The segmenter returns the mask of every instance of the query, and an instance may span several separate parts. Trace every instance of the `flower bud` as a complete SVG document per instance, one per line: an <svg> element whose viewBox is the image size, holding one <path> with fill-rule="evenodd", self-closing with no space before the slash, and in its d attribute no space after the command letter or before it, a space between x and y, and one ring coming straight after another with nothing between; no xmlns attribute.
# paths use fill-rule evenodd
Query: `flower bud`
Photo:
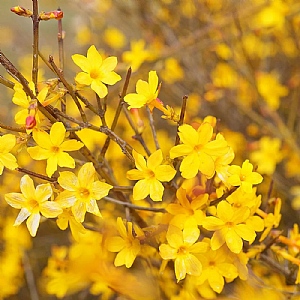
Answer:
<svg viewBox="0 0 300 300"><path fill-rule="evenodd" d="M31 129L35 127L36 125L36 121L35 116L28 115L30 116L27 116L25 123L25 124L26 129Z"/></svg>
<svg viewBox="0 0 300 300"><path fill-rule="evenodd" d="M34 13L30 10L20 6L14 6L16 7L12 7L10 10L16 14L20 16L29 17L31 17L33 14Z"/></svg>
<svg viewBox="0 0 300 300"><path fill-rule="evenodd" d="M48 21L48 20L53 19L59 20L63 18L63 11L57 10L53 11L47 12L41 12L39 16L40 21L41 20Z"/></svg>

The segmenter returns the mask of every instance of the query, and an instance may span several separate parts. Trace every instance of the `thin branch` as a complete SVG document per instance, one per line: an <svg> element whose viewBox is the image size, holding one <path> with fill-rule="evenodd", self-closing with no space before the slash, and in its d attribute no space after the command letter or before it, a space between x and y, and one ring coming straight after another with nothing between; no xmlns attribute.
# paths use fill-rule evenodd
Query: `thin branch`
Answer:
<svg viewBox="0 0 300 300"><path fill-rule="evenodd" d="M133 188L132 186L114 186L113 189L113 191L117 191L128 192L132 192Z"/></svg>
<svg viewBox="0 0 300 300"><path fill-rule="evenodd" d="M62 19L59 19L58 22L58 36L57 34L58 39L59 57L59 67L62 71L63 73L64 67L64 45L63 41L64 39L64 35L62 25ZM66 113L66 98L64 95L63 100L62 102L61 100L61 108L62 112ZM61 11L60 7L56 10Z"/></svg>
<svg viewBox="0 0 300 300"><path fill-rule="evenodd" d="M78 100L74 91L72 87L66 80L61 69L58 68L54 61L53 56L49 55L49 62L51 65L56 74L59 78L63 84L66 88L73 99L80 113L82 119L85 123L87 122L87 118L80 104L79 100Z"/></svg>
<svg viewBox="0 0 300 300"><path fill-rule="evenodd" d="M24 127L11 127L13 126L6 125L0 122L0 128L15 132L21 132L26 133L26 128Z"/></svg>
<svg viewBox="0 0 300 300"><path fill-rule="evenodd" d="M9 80L5 78L1 75L0 76L0 84L2 84L7 87L13 89L14 87L14 83Z"/></svg>
<svg viewBox="0 0 300 300"><path fill-rule="evenodd" d="M123 107L123 112L124 112L127 119L132 129L134 130L135 134L133 137L135 139L140 142L140 143L146 152L149 157L151 154L151 153L144 140L141 134L136 127L132 119L128 110L124 105Z"/></svg>
<svg viewBox="0 0 300 300"><path fill-rule="evenodd" d="M35 95L28 85L28 81L26 79L12 63L4 54L0 49L0 63L11 76L15 79L22 85L25 92L32 100L36 100L37 101L39 110L53 123L57 121L56 120L46 107L43 107L37 100Z"/></svg>
<svg viewBox="0 0 300 300"><path fill-rule="evenodd" d="M157 137L156 128L155 130L153 115L148 106L146 108L150 124L150 126L152 133L153 139L155 144L156 150L160 149L160 148Z"/></svg>
<svg viewBox="0 0 300 300"><path fill-rule="evenodd" d="M127 90L129 83L132 71L132 70L130 67L127 72L126 77L123 88L122 93L120 94L118 106L111 126L111 130L114 131L116 127L120 114L121 113L124 101L124 98L127 92ZM107 137L103 147L99 156L100 160L103 159L108 148L110 143L110 139L111 138Z"/></svg>
<svg viewBox="0 0 300 300"><path fill-rule="evenodd" d="M177 129L177 133L175 142L175 146L179 144L180 140L180 138L178 134L178 130L179 126L183 125L184 121L184 120L186 109L188 97L186 94L182 99L182 103L180 115L180 120L179 118Z"/></svg>
<svg viewBox="0 0 300 300"><path fill-rule="evenodd" d="M39 300L39 297L35 280L28 256L26 252L27 251L24 251L22 256L22 260L25 274L25 277L27 282L30 295L30 299L35 300Z"/></svg>
<svg viewBox="0 0 300 300"><path fill-rule="evenodd" d="M98 94L96 92L96 97L98 109L98 114L101 120L103 126L107 126L107 124L105 118L105 107L104 109L105 105L103 104L102 106L101 100Z"/></svg>
<svg viewBox="0 0 300 300"><path fill-rule="evenodd" d="M85 104L86 108L90 109L93 112L97 115L98 115L98 111L97 110L85 97L78 93L80 92L76 91L75 92L76 97L77 97Z"/></svg>
<svg viewBox="0 0 300 300"><path fill-rule="evenodd" d="M33 2L33 14L31 18L32 18L33 24L33 55L32 76L32 80L35 86L36 91L35 91L37 95L37 90L38 70L38 58L39 38L39 25L38 0L32 0Z"/></svg>
<svg viewBox="0 0 300 300"><path fill-rule="evenodd" d="M18 168L15 169L15 170L26 174L43 180L51 182L57 182L57 178L55 177L50 177L50 178L47 176L37 173L33 171L27 170L28 169L18 167Z"/></svg>
<svg viewBox="0 0 300 300"><path fill-rule="evenodd" d="M148 207L138 206L131 203L125 202L109 197L104 197L103 199L116 204L120 205L137 210L141 210L154 212L158 213L157 212L165 213L167 211L163 208L156 208Z"/></svg>

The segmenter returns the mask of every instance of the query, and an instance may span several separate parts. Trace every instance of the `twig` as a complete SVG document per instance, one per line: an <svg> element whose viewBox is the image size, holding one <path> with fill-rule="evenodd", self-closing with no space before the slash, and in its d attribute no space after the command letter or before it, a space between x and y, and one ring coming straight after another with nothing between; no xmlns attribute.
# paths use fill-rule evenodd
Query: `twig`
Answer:
<svg viewBox="0 0 300 300"><path fill-rule="evenodd" d="M184 121L184 118L186 110L188 96L186 94L184 97L183 95L182 102L181 110L180 114L180 118L178 122L177 129L177 133L175 142L175 146L179 144L180 140L180 138L178 134L178 130L179 126L183 125Z"/></svg>
<svg viewBox="0 0 300 300"><path fill-rule="evenodd" d="M11 131L17 132L21 132L26 133L26 128L24 127L11 127L13 126L6 125L0 122L0 128L5 129Z"/></svg>
<svg viewBox="0 0 300 300"><path fill-rule="evenodd" d="M52 177L50 178L47 176L37 173L33 171L27 170L28 169L18 167L18 168L15 169L15 170L29 175L34 177L39 178L43 180L49 181L55 183L53 182L57 182L57 178L56 177Z"/></svg>
<svg viewBox="0 0 300 300"><path fill-rule="evenodd" d="M85 97L78 93L80 92L76 91L75 92L76 97L78 97L85 105L85 106L97 115L98 115L98 111L97 110Z"/></svg>
<svg viewBox="0 0 300 300"><path fill-rule="evenodd" d="M35 89L36 95L38 91L37 89L38 71L38 58L39 38L39 24L38 5L38 0L32 0L33 2L33 14L31 18L32 18L33 24L33 59L32 76L32 80L35 86L36 91Z"/></svg>
<svg viewBox="0 0 300 300"><path fill-rule="evenodd" d="M87 118L80 104L79 100L78 100L74 91L72 87L66 80L61 69L58 68L54 61L53 56L49 55L49 62L51 65L56 74L59 78L63 84L66 88L73 99L80 113L82 119L85 123L87 122Z"/></svg>
<svg viewBox="0 0 300 300"><path fill-rule="evenodd" d="M47 108L42 106L38 101L32 90L30 89L28 85L28 81L26 79L18 70L12 63L4 54L0 49L0 63L11 76L15 79L22 85L25 92L32 100L36 100L37 101L39 110L53 123L56 122L55 116L51 115L51 114Z"/></svg>
<svg viewBox="0 0 300 300"><path fill-rule="evenodd" d="M0 84L2 84L9 88L13 89L14 87L14 83L9 80L5 78L1 75L0 76Z"/></svg>
<svg viewBox="0 0 300 300"><path fill-rule="evenodd" d="M146 108L150 124L150 126L152 133L153 139L155 144L156 150L160 149L160 148L157 137L156 128L155 130L153 115L148 106Z"/></svg>
<svg viewBox="0 0 300 300"><path fill-rule="evenodd" d="M127 119L132 129L134 130L135 134L133 137L135 139L140 142L140 143L146 152L149 157L151 154L151 153L144 140L140 132L139 132L134 124L134 123L127 108L124 105L123 107L123 112L124 112Z"/></svg>
<svg viewBox="0 0 300 300"><path fill-rule="evenodd" d="M63 40L64 40L62 24L62 19L59 19L58 22L58 40L59 58L59 67L62 71L63 73L64 67L64 45ZM66 113L66 97L64 94L63 101L61 101L61 108L62 112ZM60 7L56 10L61 11Z"/></svg>
<svg viewBox="0 0 300 300"><path fill-rule="evenodd" d="M165 213L167 211L163 208L156 208L148 207L138 206L131 203L125 202L109 197L104 197L103 199L113 203L117 204L130 208L138 210L142 210L146 211L157 212Z"/></svg>
<svg viewBox="0 0 300 300"><path fill-rule="evenodd" d="M24 268L25 276L27 282L30 295L30 299L35 300L39 300L39 297L35 280L33 273L28 256L25 250L23 253L22 260Z"/></svg>
<svg viewBox="0 0 300 300"><path fill-rule="evenodd" d="M96 92L95 96L96 95L97 104L98 108L98 114L101 120L103 126L107 126L107 124L105 118L105 109L103 104L102 106L101 100L98 94Z"/></svg>
<svg viewBox="0 0 300 300"><path fill-rule="evenodd" d="M134 163L134 159L131 153L132 153L133 148L125 141L115 134L112 130L105 126L100 126L99 129L99 131L105 134L111 139L118 144L122 151L130 160L130 161ZM94 126L91 126L91 128L92 130Z"/></svg>
<svg viewBox="0 0 300 300"><path fill-rule="evenodd" d="M117 191L128 192L132 192L133 188L132 186L114 186L113 189L113 191Z"/></svg>
<svg viewBox="0 0 300 300"><path fill-rule="evenodd" d="M111 130L114 131L116 127L118 121L123 105L124 98L126 94L129 83L130 78L131 76L132 70L130 67L127 72L126 77L124 84L123 89L120 95L119 99L119 103L111 126ZM107 137L103 146L101 152L99 156L100 160L105 157L105 154L109 146L110 142L110 138L108 137Z"/></svg>

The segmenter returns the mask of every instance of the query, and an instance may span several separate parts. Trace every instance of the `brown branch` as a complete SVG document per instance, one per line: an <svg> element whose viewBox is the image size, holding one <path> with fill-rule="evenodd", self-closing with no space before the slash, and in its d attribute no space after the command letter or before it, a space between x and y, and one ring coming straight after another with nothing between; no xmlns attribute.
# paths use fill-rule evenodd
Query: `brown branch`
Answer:
<svg viewBox="0 0 300 300"><path fill-rule="evenodd" d="M163 208L156 208L148 207L138 206L131 203L125 202L109 197L104 197L103 199L113 203L127 207L132 209L139 210L149 211L154 212L159 212L164 213L167 211Z"/></svg>
<svg viewBox="0 0 300 300"><path fill-rule="evenodd" d="M75 103L80 113L82 119L85 123L87 122L87 118L81 106L79 101L76 96L75 92L72 87L67 81L64 76L62 70L58 68L54 61L53 56L49 55L49 62L51 65L54 71L61 81L68 91Z"/></svg>
<svg viewBox="0 0 300 300"><path fill-rule="evenodd" d="M160 148L157 137L156 128L155 130L153 115L148 106L146 108L149 120L151 130L153 138L155 144L156 150L160 149Z"/></svg>
<svg viewBox="0 0 300 300"><path fill-rule="evenodd" d="M119 97L119 101L113 121L111 126L111 130L114 131L116 127L124 102L124 98L127 92L127 90L129 83L132 71L132 70L130 67L127 72L126 77L124 84L123 89ZM101 161L105 156L105 154L109 146L110 142L110 138L108 137L107 137L101 151L99 158Z"/></svg>
<svg viewBox="0 0 300 300"><path fill-rule="evenodd" d="M56 177L52 177L50 178L47 176L37 173L33 171L27 170L28 169L18 167L18 168L15 169L15 170L26 174L40 179L52 182L52 183L57 182L57 178Z"/></svg>
<svg viewBox="0 0 300 300"><path fill-rule="evenodd" d="M32 80L35 86L36 91L35 89L36 95L38 91L37 89L38 71L38 62L39 34L39 21L38 4L38 0L32 0L33 2L33 15L31 16L33 24L33 51L32 55L33 59L32 72Z"/></svg>

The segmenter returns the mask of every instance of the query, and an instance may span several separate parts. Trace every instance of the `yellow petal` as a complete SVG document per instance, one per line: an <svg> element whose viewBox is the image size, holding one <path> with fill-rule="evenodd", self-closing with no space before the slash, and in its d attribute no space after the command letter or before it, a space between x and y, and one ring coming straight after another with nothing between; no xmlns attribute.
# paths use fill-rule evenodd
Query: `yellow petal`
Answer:
<svg viewBox="0 0 300 300"><path fill-rule="evenodd" d="M40 215L38 212L37 214L33 214L27 219L26 224L30 234L33 237L35 237L37 232L38 226L39 228Z"/></svg>

